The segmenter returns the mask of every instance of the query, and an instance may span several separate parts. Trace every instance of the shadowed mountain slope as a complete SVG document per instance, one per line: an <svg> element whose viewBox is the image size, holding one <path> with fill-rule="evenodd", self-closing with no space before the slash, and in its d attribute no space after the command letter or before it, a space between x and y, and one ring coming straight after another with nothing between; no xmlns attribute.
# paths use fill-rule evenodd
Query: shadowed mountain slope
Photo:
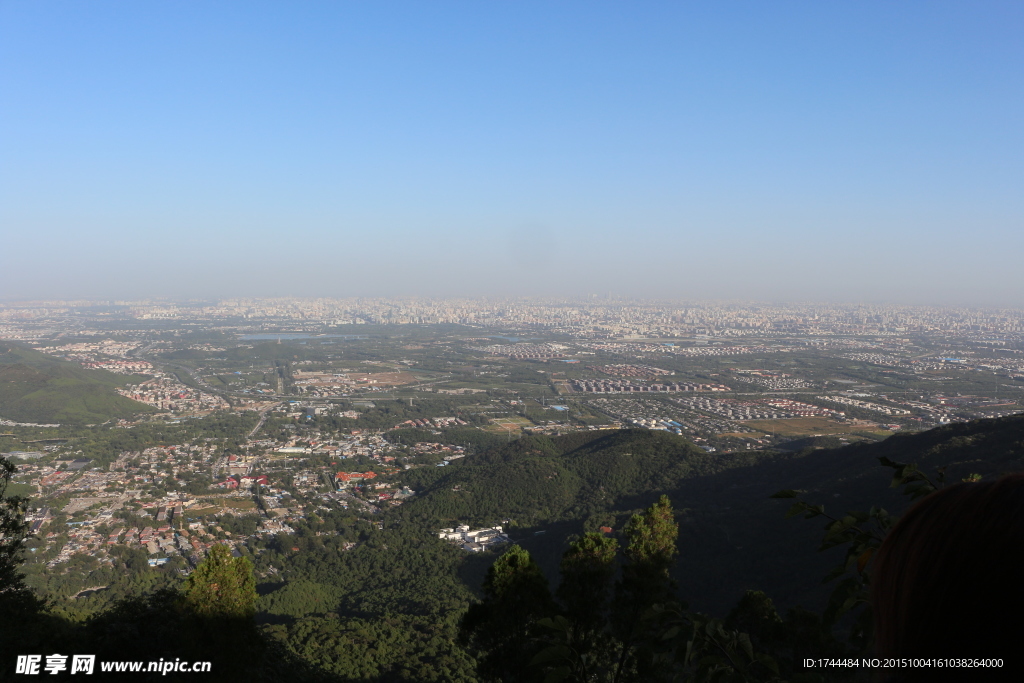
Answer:
<svg viewBox="0 0 1024 683"><path fill-rule="evenodd" d="M723 615L748 588L765 590L782 605L821 609L830 589L820 579L840 560L842 549L818 553L824 520L785 519L791 501L770 499L771 494L782 489L802 489L809 501L823 504L832 515L879 505L900 515L910 502L889 486L892 471L879 465L879 457L918 464L932 477L938 467L947 467L946 481L954 482L974 472L989 477L1024 468L1024 415L945 426L922 433L895 435L879 443L859 443L841 448L782 453L709 454L668 433L635 430L581 434L552 438L530 436L448 467L416 471L422 495L402 507L403 514L448 527L453 523L490 524L510 518L514 537L533 554L552 580L556 578L558 561L571 536L607 525L619 531L631 514L651 504L663 492L671 498L680 522L679 557L674 574L683 596L697 609Z"/></svg>
<svg viewBox="0 0 1024 683"><path fill-rule="evenodd" d="M127 378L102 370L88 370L72 362L63 361L18 344L4 341L0 343L0 417L20 421L74 423L99 422L114 418L128 417L141 412L151 412L152 408L118 394L115 388L125 384Z"/></svg>

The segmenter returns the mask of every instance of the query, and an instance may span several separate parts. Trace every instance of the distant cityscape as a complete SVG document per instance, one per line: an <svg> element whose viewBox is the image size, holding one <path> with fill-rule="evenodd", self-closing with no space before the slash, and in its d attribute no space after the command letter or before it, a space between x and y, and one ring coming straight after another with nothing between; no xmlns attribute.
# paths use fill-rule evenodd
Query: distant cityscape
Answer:
<svg viewBox="0 0 1024 683"><path fill-rule="evenodd" d="M863 305L504 300L231 299L212 302L108 301L41 301L0 303L0 338L10 343L8 367L42 367L51 362L105 380L104 396L117 398L117 416L86 412L76 419L68 408L35 411L9 400L0 415L2 450L19 464L16 483L33 496L34 561L67 573L81 555L109 564L118 553L142 550L152 566L188 573L216 542L264 553L264 537L285 534L316 516L342 510L370 523L419 494L408 471L471 462L480 444L505 443L524 435L624 429L663 431L683 436L707 454L795 448L824 436L838 444L881 439L895 432L1024 412L1024 311ZM501 519L466 519L432 532L467 552L484 552L510 541ZM119 430L150 430L137 447L120 446ZM232 438L221 437L217 424L235 419ZM100 433L103 443L83 448Z"/></svg>
<svg viewBox="0 0 1024 683"><path fill-rule="evenodd" d="M998 342L1019 340L1024 332L1024 311L1015 309L978 309L896 305L784 304L750 303L603 301L596 297L586 301L454 299L441 300L289 298L175 302L144 301L29 301L0 303L0 338L27 339L70 332L57 323L69 317L97 322L137 320L230 324L249 332L274 331L276 324L288 322L295 332L318 331L327 326L452 324L539 330L583 338L678 337L701 335L712 337L749 337L783 335L827 336L871 334L946 333Z"/></svg>

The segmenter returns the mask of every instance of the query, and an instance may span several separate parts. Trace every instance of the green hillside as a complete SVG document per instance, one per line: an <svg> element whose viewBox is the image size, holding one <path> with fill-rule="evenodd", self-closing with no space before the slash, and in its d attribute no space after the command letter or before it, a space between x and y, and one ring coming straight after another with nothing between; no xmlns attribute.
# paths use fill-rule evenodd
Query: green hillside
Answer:
<svg viewBox="0 0 1024 683"><path fill-rule="evenodd" d="M776 456L763 453L719 456L710 455L681 438L667 433L634 430L578 434L560 437L529 436L466 459L447 468L415 470L407 475L411 486L423 494L405 506L405 511L434 517L438 524L456 523L489 524L508 517L521 527L607 516L608 512L631 506L633 497L672 489L688 478L705 476L736 467L746 467Z"/></svg>
<svg viewBox="0 0 1024 683"><path fill-rule="evenodd" d="M70 362L63 361L12 342L1 342L0 347L0 417L20 421L50 423L78 423L99 422L114 418L128 417L141 412L151 412L153 408L119 395L115 389L125 383L126 378L103 370L89 370Z"/></svg>
<svg viewBox="0 0 1024 683"><path fill-rule="evenodd" d="M632 513L649 505L662 493L669 494L680 520L680 556L674 573L683 597L699 609L722 614L749 588L765 590L782 605L821 609L830 589L820 580L839 561L842 549L818 554L822 523L784 518L791 501L771 499L771 494L782 489L803 489L806 498L835 513L881 506L899 515L910 502L889 486L893 471L880 466L878 457L917 464L930 473L947 466L947 481L957 481L973 472L988 476L1024 469L1024 415L945 426L918 434L896 435L882 442L789 453L708 454L672 434L638 430L582 434L554 438L528 437L445 468L415 469L406 476L421 495L400 508L402 516L446 527L454 523L491 524L503 519L515 520L522 545L530 551L553 580L569 537L605 525L618 530Z"/></svg>

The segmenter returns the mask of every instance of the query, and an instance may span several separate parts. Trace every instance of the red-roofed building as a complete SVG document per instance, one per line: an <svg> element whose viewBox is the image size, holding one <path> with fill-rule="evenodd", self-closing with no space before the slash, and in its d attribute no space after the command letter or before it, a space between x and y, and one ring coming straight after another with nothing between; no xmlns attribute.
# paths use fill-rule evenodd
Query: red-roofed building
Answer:
<svg viewBox="0 0 1024 683"><path fill-rule="evenodd" d="M338 472L335 476L336 481L342 484L346 484L352 482L361 481L374 478L377 476L375 472L369 471L364 473L352 472Z"/></svg>

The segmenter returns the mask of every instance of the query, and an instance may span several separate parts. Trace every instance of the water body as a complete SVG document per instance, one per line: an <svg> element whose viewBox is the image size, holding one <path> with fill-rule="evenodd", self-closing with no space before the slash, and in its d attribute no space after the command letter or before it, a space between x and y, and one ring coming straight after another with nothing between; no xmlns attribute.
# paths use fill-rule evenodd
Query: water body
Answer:
<svg viewBox="0 0 1024 683"><path fill-rule="evenodd" d="M239 340L275 340L279 339L286 340L309 339L369 339L367 335L327 334L287 333L261 333L257 334L240 335Z"/></svg>
<svg viewBox="0 0 1024 683"><path fill-rule="evenodd" d="M529 341L533 341L537 338L524 338L505 336L495 335L486 337L489 339L497 339L504 340L510 342Z"/></svg>

